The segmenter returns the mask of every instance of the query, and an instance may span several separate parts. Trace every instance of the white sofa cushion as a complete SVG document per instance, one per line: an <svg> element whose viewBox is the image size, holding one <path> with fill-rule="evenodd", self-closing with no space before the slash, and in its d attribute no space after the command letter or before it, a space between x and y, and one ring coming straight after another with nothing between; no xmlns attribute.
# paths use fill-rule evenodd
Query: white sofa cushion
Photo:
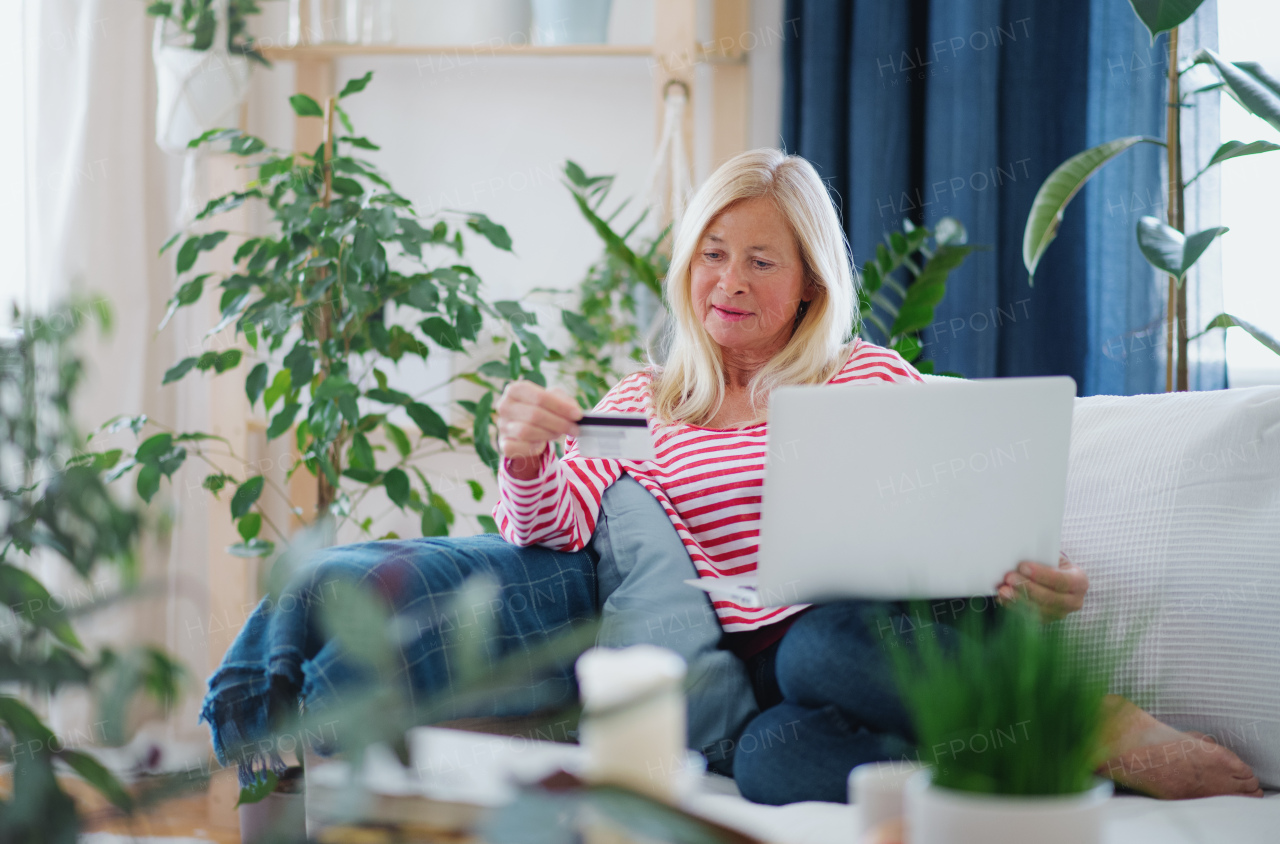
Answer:
<svg viewBox="0 0 1280 844"><path fill-rule="evenodd" d="M1116 691L1129 694L1155 716L1179 728L1209 733L1251 765L1266 788L1280 788L1280 387L1128 397L1101 396L1076 400L1062 541L1064 554L1090 574L1090 598L1071 624L1108 623L1112 645L1133 636L1134 643L1117 676Z"/></svg>

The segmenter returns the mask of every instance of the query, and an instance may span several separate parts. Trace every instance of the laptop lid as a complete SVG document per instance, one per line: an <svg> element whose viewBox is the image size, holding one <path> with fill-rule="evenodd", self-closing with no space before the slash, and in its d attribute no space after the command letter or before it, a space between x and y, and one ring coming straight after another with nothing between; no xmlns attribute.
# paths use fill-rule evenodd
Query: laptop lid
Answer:
<svg viewBox="0 0 1280 844"><path fill-rule="evenodd" d="M925 599L993 594L1003 575L1023 559L1055 565L1058 558L1075 383L1069 376L968 381L939 379L926 385L874 384L780 388L771 395L757 581L760 602L767 606L857 597L873 599Z"/></svg>

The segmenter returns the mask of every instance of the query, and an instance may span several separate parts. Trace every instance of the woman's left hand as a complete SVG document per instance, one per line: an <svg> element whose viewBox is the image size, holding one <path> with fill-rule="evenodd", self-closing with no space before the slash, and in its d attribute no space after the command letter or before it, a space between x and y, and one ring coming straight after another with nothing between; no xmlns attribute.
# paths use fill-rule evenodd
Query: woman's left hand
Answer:
<svg viewBox="0 0 1280 844"><path fill-rule="evenodd" d="M1007 573L997 589L998 600L1003 604L1010 604L1018 600L1028 600L1037 606L1045 620L1057 620L1081 609L1089 584L1088 578L1085 572L1068 561L1065 557L1061 557L1057 568L1043 564L1025 561L1019 564L1017 569Z"/></svg>

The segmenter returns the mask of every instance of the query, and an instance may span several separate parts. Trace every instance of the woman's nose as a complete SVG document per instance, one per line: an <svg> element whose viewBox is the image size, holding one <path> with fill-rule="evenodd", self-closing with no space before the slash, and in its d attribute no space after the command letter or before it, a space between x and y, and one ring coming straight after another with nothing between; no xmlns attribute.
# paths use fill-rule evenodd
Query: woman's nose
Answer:
<svg viewBox="0 0 1280 844"><path fill-rule="evenodd" d="M730 264L723 269L718 282L718 287L724 294L729 295L739 292L745 291L746 287L745 281L736 265Z"/></svg>

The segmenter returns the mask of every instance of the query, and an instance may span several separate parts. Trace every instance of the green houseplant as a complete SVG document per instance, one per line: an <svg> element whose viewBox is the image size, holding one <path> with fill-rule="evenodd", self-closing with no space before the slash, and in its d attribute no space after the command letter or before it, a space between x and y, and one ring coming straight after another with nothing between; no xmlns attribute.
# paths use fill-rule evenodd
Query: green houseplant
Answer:
<svg viewBox="0 0 1280 844"><path fill-rule="evenodd" d="M102 727L91 735L94 741L123 742L127 709L140 689L147 689L166 707L177 698L182 669L160 650L142 646L118 653L105 648L93 653L78 637L74 624L82 616L125 598L136 578L136 546L145 526L141 513L118 502L101 477L120 457L120 452L84 453L72 420L71 403L84 370L69 346L77 319L64 316L85 310L77 307L43 320L17 319L17 338L0 345L0 598L6 607L0 658L0 758L12 765L12 788L0 801L0 840L20 844L75 843L79 825L75 804L55 775L77 774L121 811L130 811L147 800L126 790L119 780L93 756L77 747L80 738L56 735L27 701L68 688L85 688L95 693ZM123 576L124 590L86 600L52 594L31 572L32 557L62 560L80 583L90 584L112 570ZM105 319L108 314L100 304L87 309Z"/></svg>
<svg viewBox="0 0 1280 844"><path fill-rule="evenodd" d="M637 239L635 234L649 213L644 210L624 231L616 229L616 222L629 203L629 199L610 212L604 209L615 178L610 175L589 176L577 163L568 160L564 165L565 182L580 212L602 241L604 252L578 287L577 311L564 310L561 321L572 337L570 350L555 356L565 374L572 377L580 405L593 408L613 384L625 375L626 361L636 365L658 355L656 334L661 322L662 281L667 270L669 256L662 249L669 233L669 227L653 239Z"/></svg>
<svg viewBox="0 0 1280 844"><path fill-rule="evenodd" d="M920 334L933 323L936 308L945 296L947 279L952 271L960 266L970 253L981 247L967 244L967 231L956 218L945 217L931 230L903 219L903 231L885 234L885 242L877 245L876 258L863 264L859 304L860 322L875 325L884 335L885 345L897 351L921 372L933 374L934 361L920 359L925 349ZM906 282L900 281L893 275L901 269L905 270ZM880 315L888 314L889 322Z"/></svg>
<svg viewBox="0 0 1280 844"><path fill-rule="evenodd" d="M1024 231L1023 257L1031 282L1039 262L1056 235L1066 207L1093 174L1118 155L1142 142L1167 148L1167 220L1144 216L1138 221L1136 235L1142 254L1153 267L1169 275L1166 321L1166 390L1188 390L1188 341L1217 328L1239 327L1280 355L1280 342L1248 321L1227 313L1216 315L1198 335L1189 336L1185 276L1213 241L1228 230L1219 226L1195 233L1185 233L1184 194L1187 187L1211 168L1234 158L1280 150L1280 144L1265 140L1246 142L1233 140L1222 143L1199 172L1184 180L1180 139L1182 109L1193 107L1192 96L1223 90L1248 111L1280 130L1280 82L1255 62L1228 62L1210 50L1200 50L1189 65L1178 66L1178 27L1194 14L1204 0L1161 2L1157 0L1130 0L1132 7L1153 38L1168 31L1168 116L1165 141L1136 135L1109 141L1077 154L1056 168L1041 186L1033 202ZM1208 65L1218 73L1219 81L1188 91L1183 89L1181 79L1194 65Z"/></svg>
<svg viewBox="0 0 1280 844"><path fill-rule="evenodd" d="M983 619L973 612L962 618L955 646L945 647L925 629L932 617L927 607L914 610L921 628L910 645L895 635L886 640L894 676L916 732L920 761L931 767L927 775L907 785L907 817L916 839L926 844L977 839L964 837L978 832L987 841L1069 841L1081 844L1100 840L1100 808L1111 792L1111 783L1093 774L1107 756L1103 734L1111 669L1088 635L1069 631L1061 624L1043 624L1036 611L1017 607L1002 612L994 624L984 628Z"/></svg>
<svg viewBox="0 0 1280 844"><path fill-rule="evenodd" d="M464 229L509 252L512 244L506 230L479 213L446 212L424 220L361 153L379 148L355 133L340 101L364 90L373 74L351 80L325 107L303 94L290 98L297 116L325 121L326 139L313 153L296 154L268 149L262 140L235 130L214 130L193 141L192 146L224 144L257 175L242 189L211 200L193 221L196 227L248 202L260 203L272 214L272 232L261 235L216 230L176 234L161 251L176 247L177 286L164 323L178 310L215 295L222 320L207 335L212 339L229 327L258 360L242 376L248 401L268 414L267 438L294 436L302 460L294 469L317 477L315 510L299 514L306 523L326 516L347 521L369 492L380 489L399 510L417 514L423 535L447 535L456 515L414 463L441 451L471 446L487 469L495 471L499 457L490 434L493 402L506 379L523 378L546 383L540 369L548 351L532 329L536 318L514 301L491 302L482 295L480 277L465 263ZM230 550L242 556L268 556L286 536L281 526L271 525L261 506L262 495L287 493L261 474L243 476L224 471L216 458L228 456L225 442L207 433L158 431L147 436L113 471L116 478L137 469L135 488L145 501L191 456L204 460L211 470L202 483L213 494L232 490L231 507L242 541ZM426 360L434 350L502 355L456 377L474 387L473 397L456 401L462 423L449 424L428 402L391 387L386 371L404 358ZM244 348L210 350L178 361L164 374L165 385L195 374L240 372ZM233 237L235 248L229 272L202 271L199 258ZM137 418L112 422L140 432L152 422ZM479 480L467 481L476 501L484 494ZM379 431L389 446L374 444Z"/></svg>

